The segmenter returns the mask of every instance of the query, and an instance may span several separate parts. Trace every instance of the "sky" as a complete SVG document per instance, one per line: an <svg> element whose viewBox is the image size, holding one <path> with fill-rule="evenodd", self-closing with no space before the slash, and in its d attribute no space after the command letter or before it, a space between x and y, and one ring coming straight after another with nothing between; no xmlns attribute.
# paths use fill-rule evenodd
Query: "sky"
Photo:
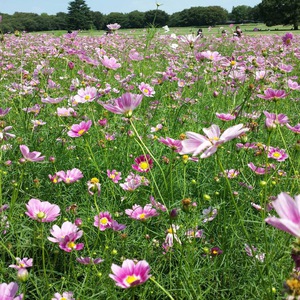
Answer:
<svg viewBox="0 0 300 300"><path fill-rule="evenodd" d="M262 2L259 0L182 0L161 0L157 1L153 0L85 0L86 3L92 11L99 11L106 15L112 12L128 13L135 10L142 12L150 10L156 9L156 3L163 4L158 8L170 14L181 11L188 8L198 6L220 6L224 8L229 12L231 12L233 6L246 5L252 7ZM68 12L68 5L71 0L0 0L0 13L12 14L15 12L30 12L39 14L46 13L50 15L54 15L59 12Z"/></svg>

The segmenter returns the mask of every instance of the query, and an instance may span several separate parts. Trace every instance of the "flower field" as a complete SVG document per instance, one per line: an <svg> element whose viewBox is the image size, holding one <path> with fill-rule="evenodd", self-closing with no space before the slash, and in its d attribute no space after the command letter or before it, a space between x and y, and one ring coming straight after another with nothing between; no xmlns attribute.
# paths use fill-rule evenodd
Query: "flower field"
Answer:
<svg viewBox="0 0 300 300"><path fill-rule="evenodd" d="M300 299L300 104L300 36L290 33L234 37L229 27L225 35L177 35L171 31L164 34L153 27L136 35L114 29L102 36L84 36L74 32L61 35L20 33L4 35L0 44L0 143L0 299L178 299Z"/></svg>

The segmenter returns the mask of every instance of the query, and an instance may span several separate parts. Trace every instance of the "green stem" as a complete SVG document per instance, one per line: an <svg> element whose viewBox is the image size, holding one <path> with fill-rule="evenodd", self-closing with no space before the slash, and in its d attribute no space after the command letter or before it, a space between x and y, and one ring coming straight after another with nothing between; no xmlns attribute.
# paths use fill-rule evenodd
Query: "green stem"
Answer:
<svg viewBox="0 0 300 300"><path fill-rule="evenodd" d="M162 286L152 277L150 277L150 280L154 282L171 300L175 300L174 299L168 291Z"/></svg>

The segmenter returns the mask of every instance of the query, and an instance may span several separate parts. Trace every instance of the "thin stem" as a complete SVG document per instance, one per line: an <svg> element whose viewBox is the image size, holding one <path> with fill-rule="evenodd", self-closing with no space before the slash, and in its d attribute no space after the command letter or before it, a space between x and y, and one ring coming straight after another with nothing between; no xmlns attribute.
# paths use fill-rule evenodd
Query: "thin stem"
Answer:
<svg viewBox="0 0 300 300"><path fill-rule="evenodd" d="M168 291L162 286L152 277L150 277L150 280L154 282L168 297L173 300L174 300L174 299Z"/></svg>

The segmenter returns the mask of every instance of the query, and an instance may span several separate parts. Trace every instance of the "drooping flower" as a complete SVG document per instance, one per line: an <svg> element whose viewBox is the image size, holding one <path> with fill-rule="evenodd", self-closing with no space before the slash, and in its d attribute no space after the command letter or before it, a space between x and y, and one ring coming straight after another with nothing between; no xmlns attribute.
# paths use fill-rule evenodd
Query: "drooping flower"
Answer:
<svg viewBox="0 0 300 300"><path fill-rule="evenodd" d="M208 208L203 210L202 213L203 223L204 223L214 220L217 215L217 211L218 212L216 208L212 208L211 206L209 207Z"/></svg>
<svg viewBox="0 0 300 300"><path fill-rule="evenodd" d="M49 203L48 201L41 201L38 199L30 199L28 203L29 204L26 204L27 211L24 213L27 215L32 219L33 219L39 222L50 222L55 221L60 214L60 209L58 205Z"/></svg>
<svg viewBox="0 0 300 300"><path fill-rule="evenodd" d="M132 115L133 110L137 108L140 104L142 100L143 96L143 95L134 94L128 93L124 93L121 97L114 100L114 104L102 104L103 107L107 110L113 113L118 114L123 114L127 117L131 117Z"/></svg>
<svg viewBox="0 0 300 300"><path fill-rule="evenodd" d="M265 257L265 253L257 253L257 249L256 247L252 245L253 246L249 246L248 244L245 244L245 248L244 248L248 256L253 257L254 257L261 262L264 262Z"/></svg>
<svg viewBox="0 0 300 300"><path fill-rule="evenodd" d="M151 155L147 154L145 155L141 155L133 160L136 162L132 166L133 169L139 172L149 172L149 171L153 166L153 161L150 156Z"/></svg>
<svg viewBox="0 0 300 300"><path fill-rule="evenodd" d="M0 109L0 118L1 118L8 114L11 109L12 108L3 108L5 109L1 108Z"/></svg>
<svg viewBox="0 0 300 300"><path fill-rule="evenodd" d="M94 195L94 193L97 193L98 197L100 195L101 191L101 185L99 181L99 179L94 177L95 178L93 178L87 182L88 189L88 193L91 195Z"/></svg>
<svg viewBox="0 0 300 300"><path fill-rule="evenodd" d="M63 171L60 171L55 174L63 181L68 184L73 183L83 178L83 174L82 173L79 169L75 168L71 169L73 170L67 170L67 172Z"/></svg>
<svg viewBox="0 0 300 300"><path fill-rule="evenodd" d="M268 166L264 166L258 167L260 166L255 166L251 161L248 165L249 168L258 175L265 175L263 174L268 173L272 170L270 169L275 169L275 166L272 164L266 165Z"/></svg>
<svg viewBox="0 0 300 300"><path fill-rule="evenodd" d="M300 195L295 196L294 200L288 193L282 192L277 196L276 200L272 202L273 207L276 211L279 216L279 218L273 216L265 219L267 223L281 230L285 231L298 238L300 237Z"/></svg>
<svg viewBox="0 0 300 300"><path fill-rule="evenodd" d="M88 122L82 121L81 123L72 125L71 130L67 132L68 136L75 138L78 137L80 137L87 132L90 128L92 124L92 121L90 120L86 121Z"/></svg>
<svg viewBox="0 0 300 300"><path fill-rule="evenodd" d="M287 95L285 91L283 90L275 90L271 88L267 88L264 92L264 94L257 94L257 97L267 100L272 101L278 101L278 100L286 97Z"/></svg>
<svg viewBox="0 0 300 300"><path fill-rule="evenodd" d="M132 191L133 191L142 185L147 186L149 185L149 180L147 179L143 176L138 175L131 172L127 177L125 180L125 183L120 183L120 187L121 186L123 190Z"/></svg>
<svg viewBox="0 0 300 300"><path fill-rule="evenodd" d="M155 93L155 92L154 88L150 86L150 85L143 82L138 86L138 87L141 92L147 97L153 97Z"/></svg>
<svg viewBox="0 0 300 300"><path fill-rule="evenodd" d="M45 158L45 156L41 156L41 152L37 152L37 151L30 152L28 147L25 145L20 145L20 150L22 154L25 161L29 161L34 162L43 161Z"/></svg>
<svg viewBox="0 0 300 300"><path fill-rule="evenodd" d="M145 260L139 261L136 264L133 260L127 259L125 260L124 260L121 267L115 264L112 264L111 269L113 274L109 274L109 277L113 279L116 283L116 285L122 288L128 288L139 285L144 283L149 279L151 275L149 274L150 270L150 266L149 265Z"/></svg>
<svg viewBox="0 0 300 300"><path fill-rule="evenodd" d="M11 268L13 268L17 270L29 268L33 266L33 260L32 258L28 258L26 257L22 259L21 259L18 257L16 257L17 264L13 264L8 266Z"/></svg>
<svg viewBox="0 0 300 300"><path fill-rule="evenodd" d="M284 161L288 158L288 154L286 153L284 149L275 148L270 146L267 150L268 152L268 158L272 158L280 162Z"/></svg>
<svg viewBox="0 0 300 300"><path fill-rule="evenodd" d="M54 294L54 298L50 299L53 300L75 300L75 298L73 296L73 292L63 292L62 294L58 293L56 293Z"/></svg>
<svg viewBox="0 0 300 300"><path fill-rule="evenodd" d="M179 226L174 224L172 224L170 228L167 230L167 234L164 242L162 246L166 253L167 252L174 246L174 240L179 244L181 245L182 243L179 238L177 234L176 233L179 228Z"/></svg>
<svg viewBox="0 0 300 300"><path fill-rule="evenodd" d="M200 157L202 158L206 158L210 156L216 152L219 146L226 142L235 138L248 131L248 128L243 128L243 124L239 124L228 128L221 134L219 126L213 124L210 128L202 128L206 136L197 133L191 132L187 132L186 135L189 138L181 142L183 147L179 154L187 154L192 153L193 156L196 156L202 152L203 152Z"/></svg>
<svg viewBox="0 0 300 300"><path fill-rule="evenodd" d="M8 283L10 284L2 283L0 285L0 300L22 300L23 298L23 294L16 296L16 294L18 290L18 284L15 282Z"/></svg>
<svg viewBox="0 0 300 300"><path fill-rule="evenodd" d="M5 141L9 138L14 138L15 136L16 135L8 132L9 131L14 127L10 126L6 126L4 129L0 130L0 141L4 140Z"/></svg>
<svg viewBox="0 0 300 300"><path fill-rule="evenodd" d="M216 113L217 118L223 121L230 121L235 119L236 117L235 115L222 113Z"/></svg>
<svg viewBox="0 0 300 300"><path fill-rule="evenodd" d="M162 210L160 211L166 212L167 210L168 209L164 206L166 205L164 205L159 202L155 200L153 196L150 196L150 202L152 205L153 206L157 209Z"/></svg>
<svg viewBox="0 0 300 300"><path fill-rule="evenodd" d="M107 229L112 227L112 222L113 220L110 213L106 211L107 212L100 212L98 216L97 214L94 218L94 226L99 228L100 231L103 231Z"/></svg>
<svg viewBox="0 0 300 300"><path fill-rule="evenodd" d="M139 205L135 204L136 205L133 205L132 209L126 209L125 212L130 218L143 221L154 216L157 216L158 214L155 208L153 208L152 204L148 204L143 207Z"/></svg>
<svg viewBox="0 0 300 300"><path fill-rule="evenodd" d="M300 123L298 123L298 124L294 126L294 127L289 124L286 124L286 127L292 131L297 134L300 134Z"/></svg>

